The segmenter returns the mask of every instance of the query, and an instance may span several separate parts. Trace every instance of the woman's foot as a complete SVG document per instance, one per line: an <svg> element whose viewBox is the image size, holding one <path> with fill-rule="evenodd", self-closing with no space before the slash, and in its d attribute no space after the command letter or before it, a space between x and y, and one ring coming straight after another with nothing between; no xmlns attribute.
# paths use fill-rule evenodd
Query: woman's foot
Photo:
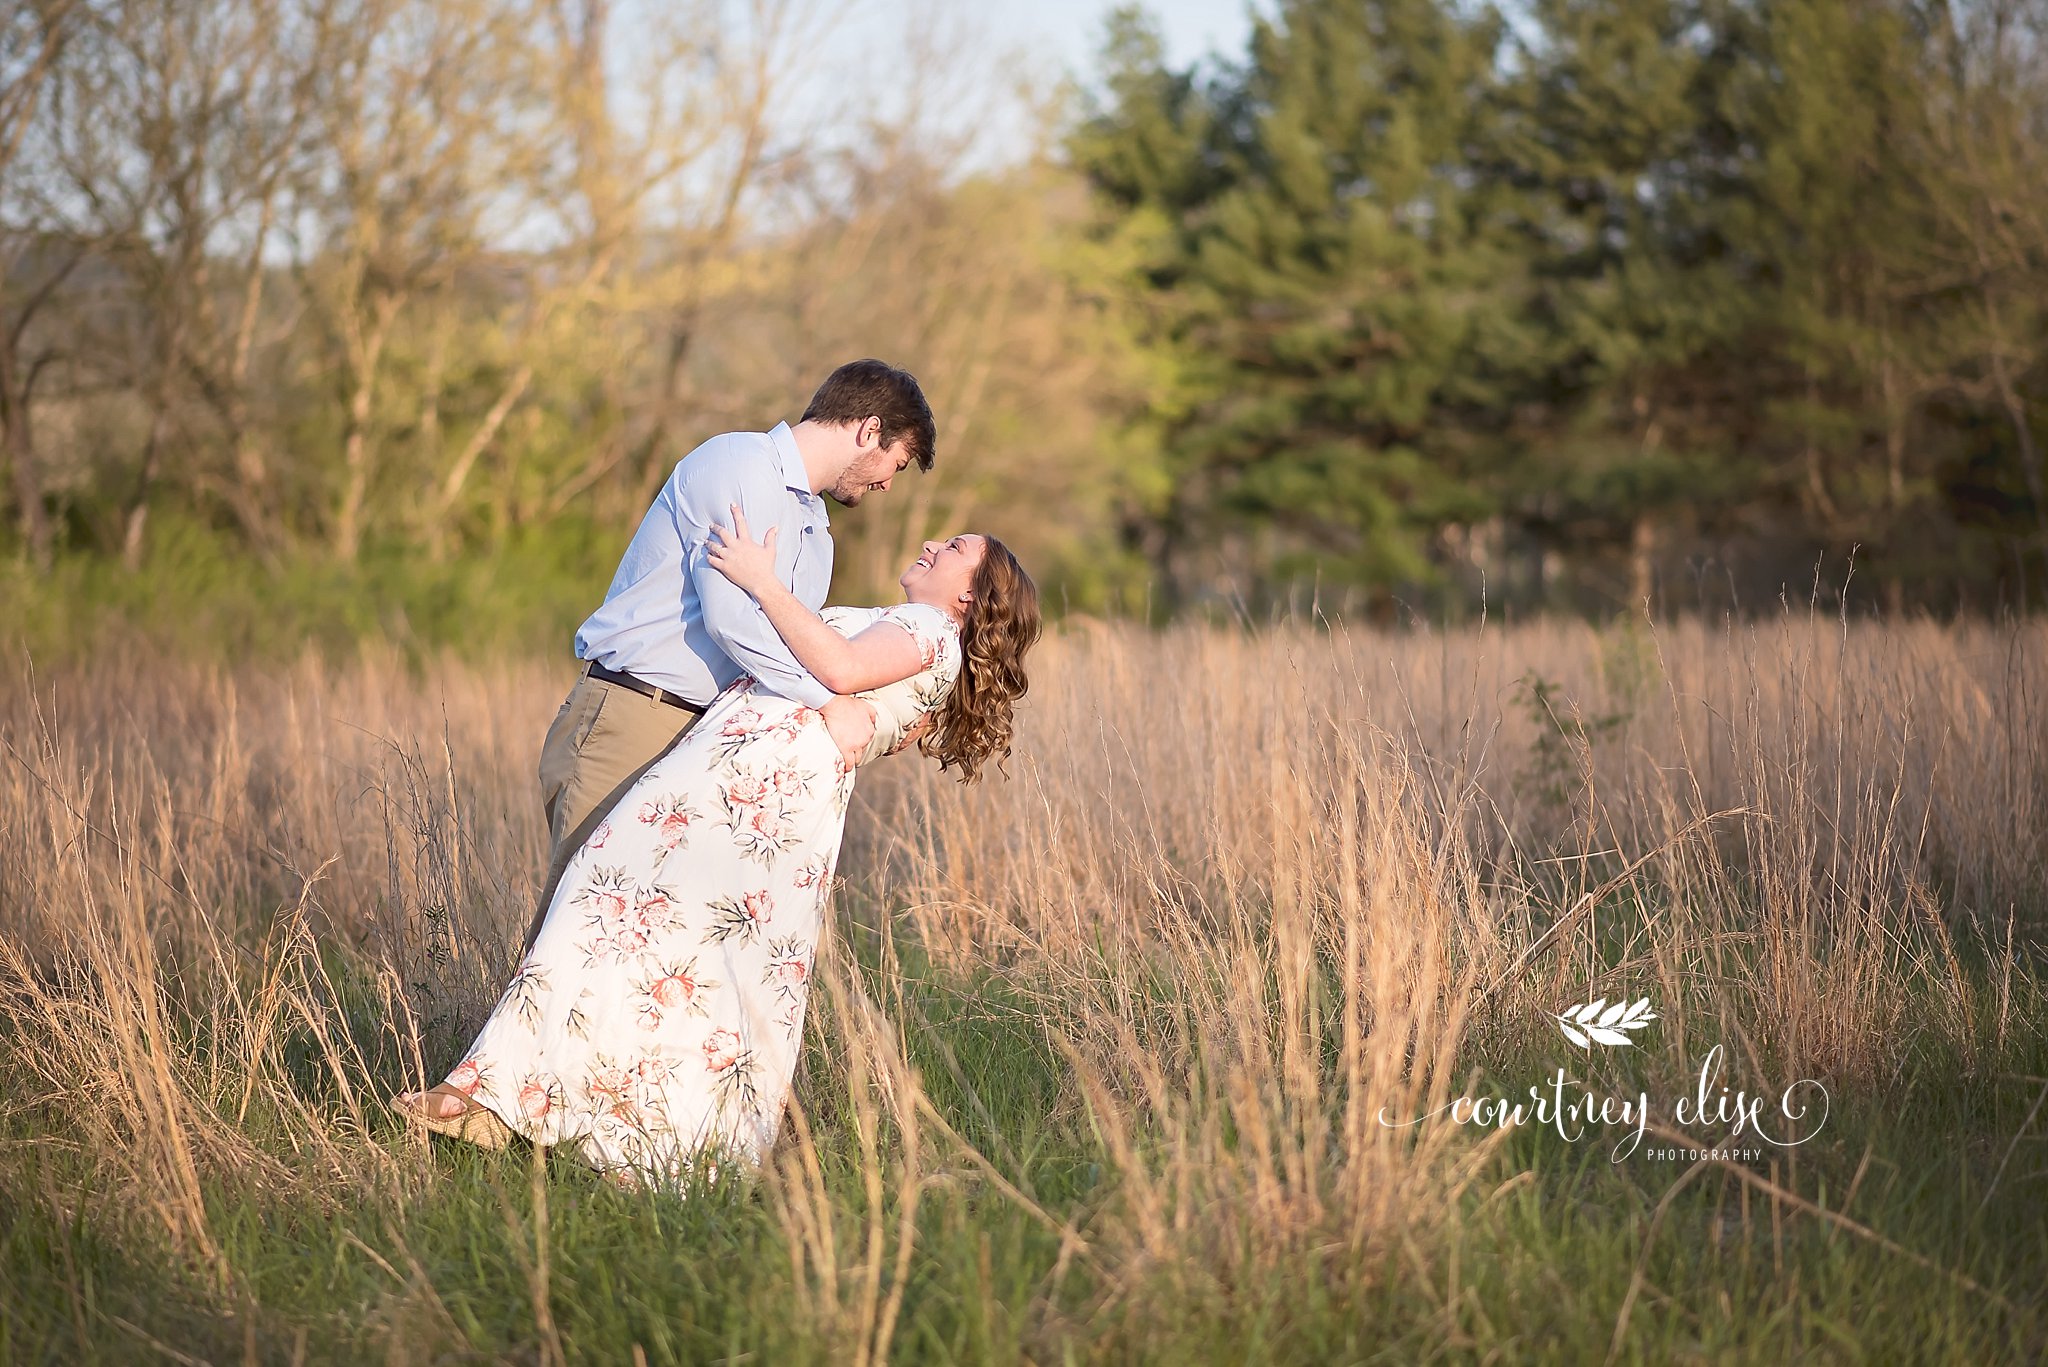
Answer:
<svg viewBox="0 0 2048 1367"><path fill-rule="evenodd" d="M415 1124L429 1131L463 1140L487 1149L503 1149L514 1133L496 1113L445 1082L424 1092L403 1093L394 1099L393 1107Z"/></svg>

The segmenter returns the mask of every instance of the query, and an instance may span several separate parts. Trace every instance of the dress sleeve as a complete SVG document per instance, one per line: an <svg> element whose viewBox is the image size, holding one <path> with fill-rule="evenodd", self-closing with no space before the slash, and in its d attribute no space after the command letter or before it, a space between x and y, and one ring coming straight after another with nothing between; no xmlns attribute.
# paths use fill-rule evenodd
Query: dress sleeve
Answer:
<svg viewBox="0 0 2048 1367"><path fill-rule="evenodd" d="M943 687L951 685L959 671L961 658L958 627L944 611L926 604L905 603L891 606L883 610L878 619L899 626L911 636L920 651L921 670L917 677L920 682L928 681Z"/></svg>

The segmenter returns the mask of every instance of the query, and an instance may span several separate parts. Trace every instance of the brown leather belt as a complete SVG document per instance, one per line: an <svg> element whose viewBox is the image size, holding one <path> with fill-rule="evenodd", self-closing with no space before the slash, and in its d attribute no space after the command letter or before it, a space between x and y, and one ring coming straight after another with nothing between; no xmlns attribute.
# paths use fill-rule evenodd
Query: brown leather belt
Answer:
<svg viewBox="0 0 2048 1367"><path fill-rule="evenodd" d="M584 673L589 677L619 686L695 715L702 715L707 707L689 701L678 695L646 682L626 672L613 670L591 661L584 661Z"/></svg>

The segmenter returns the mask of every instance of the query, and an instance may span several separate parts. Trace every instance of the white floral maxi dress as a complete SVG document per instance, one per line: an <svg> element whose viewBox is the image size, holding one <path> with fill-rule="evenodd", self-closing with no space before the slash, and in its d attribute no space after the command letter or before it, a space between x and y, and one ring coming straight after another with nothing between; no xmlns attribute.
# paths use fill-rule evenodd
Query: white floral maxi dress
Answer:
<svg viewBox="0 0 2048 1367"><path fill-rule="evenodd" d="M742 679L720 694L697 724L630 789L569 862L537 939L469 1051L447 1080L538 1145L571 1144L592 1166L676 1177L694 1151L710 1145L759 1162L775 1138L796 1065L815 949L854 781L819 713ZM881 619L905 628L921 648L921 673L863 696L877 704L878 736L862 760L898 747L911 723L943 701L960 666L957 627L946 614L925 604L825 609L823 618L848 637Z"/></svg>

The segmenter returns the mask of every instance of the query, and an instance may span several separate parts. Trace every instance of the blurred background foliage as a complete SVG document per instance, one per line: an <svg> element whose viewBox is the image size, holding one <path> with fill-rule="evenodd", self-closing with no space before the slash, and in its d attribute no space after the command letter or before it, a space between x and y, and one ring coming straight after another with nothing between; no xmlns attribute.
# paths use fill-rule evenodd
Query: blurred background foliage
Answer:
<svg viewBox="0 0 2048 1367"><path fill-rule="evenodd" d="M422 646L555 651L598 597L640 512L676 460L706 435L791 418L833 364L877 354L919 374L941 421L938 469L837 520L840 601L884 599L916 540L946 528L995 530L1037 567L1057 612L1259 614L1288 602L1368 615L1745 610L1853 573L1861 603L1890 609L2027 610L2048 587L2048 0L1533 0L1499 8L1450 0L1288 0L1256 6L1246 48L1178 67L1142 10L1111 16L1097 69L1060 86L1021 81L953 6L908 12L878 52L841 41L831 8L795 0L17 0L0 20L0 621L46 656L140 624L169 640L262 655L377 636Z"/></svg>

